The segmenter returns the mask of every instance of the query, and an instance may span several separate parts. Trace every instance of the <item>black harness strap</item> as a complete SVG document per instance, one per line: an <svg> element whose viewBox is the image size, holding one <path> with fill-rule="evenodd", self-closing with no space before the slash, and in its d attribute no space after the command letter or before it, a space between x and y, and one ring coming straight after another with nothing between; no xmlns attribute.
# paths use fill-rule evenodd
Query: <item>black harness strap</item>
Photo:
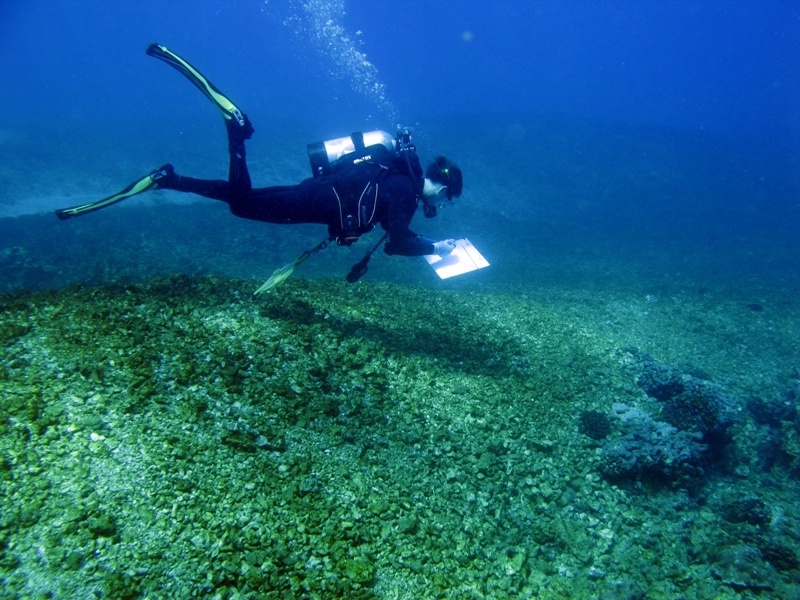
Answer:
<svg viewBox="0 0 800 600"><path fill-rule="evenodd" d="M374 226L373 221L377 211L378 183L371 179L358 195L346 193L340 195L334 185L332 189L339 205L340 227L341 233L339 241L339 245L350 245L362 234L372 230Z"/></svg>

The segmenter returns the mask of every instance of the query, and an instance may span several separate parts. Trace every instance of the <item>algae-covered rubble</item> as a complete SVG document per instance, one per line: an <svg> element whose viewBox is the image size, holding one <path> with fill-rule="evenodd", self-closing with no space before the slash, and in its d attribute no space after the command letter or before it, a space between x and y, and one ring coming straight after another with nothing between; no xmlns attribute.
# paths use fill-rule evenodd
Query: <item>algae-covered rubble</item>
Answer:
<svg viewBox="0 0 800 600"><path fill-rule="evenodd" d="M2 392L0 574L5 582L0 598L34 597L177 598L350 598L659 597L731 597L741 589L790 590L797 573L791 542L798 515L782 508L782 525L726 521L724 495L708 488L721 507L716 511L679 489L650 490L619 485L600 476L597 440L578 432L581 411L608 412L614 402L647 406L638 361L597 323L578 321L553 303L526 296L425 291L389 284L347 284L331 280L289 281L276 293L252 300L253 282L209 277L176 276L147 283L0 297L0 388ZM729 582L733 552L760 554L765 562L751 588L734 589ZM769 555L782 562L783 571L769 565Z"/></svg>

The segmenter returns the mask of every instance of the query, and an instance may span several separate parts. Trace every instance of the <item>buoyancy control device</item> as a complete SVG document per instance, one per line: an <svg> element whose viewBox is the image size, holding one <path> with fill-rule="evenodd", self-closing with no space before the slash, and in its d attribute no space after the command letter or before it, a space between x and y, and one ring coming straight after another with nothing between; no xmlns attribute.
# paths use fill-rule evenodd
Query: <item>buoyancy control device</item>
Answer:
<svg viewBox="0 0 800 600"><path fill-rule="evenodd" d="M363 234L373 229L377 207L378 181L390 171L388 157L415 150L411 140L411 131L407 128L400 128L396 138L384 131L356 132L349 136L308 144L307 149L313 177L330 176L330 184L339 205L340 221L337 226L329 227L330 235L336 238L338 245L350 245ZM409 173L414 177L414 173L406 155L404 163L408 165Z"/></svg>

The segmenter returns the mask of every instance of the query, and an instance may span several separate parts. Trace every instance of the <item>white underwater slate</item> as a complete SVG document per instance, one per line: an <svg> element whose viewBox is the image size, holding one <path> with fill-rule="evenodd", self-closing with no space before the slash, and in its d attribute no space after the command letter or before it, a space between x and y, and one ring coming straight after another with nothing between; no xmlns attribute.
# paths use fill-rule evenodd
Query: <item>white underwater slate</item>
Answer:
<svg viewBox="0 0 800 600"><path fill-rule="evenodd" d="M427 255L424 257L437 273L442 280L489 266L489 263L477 249L467 238L456 240L456 247L449 255L442 257L435 255Z"/></svg>

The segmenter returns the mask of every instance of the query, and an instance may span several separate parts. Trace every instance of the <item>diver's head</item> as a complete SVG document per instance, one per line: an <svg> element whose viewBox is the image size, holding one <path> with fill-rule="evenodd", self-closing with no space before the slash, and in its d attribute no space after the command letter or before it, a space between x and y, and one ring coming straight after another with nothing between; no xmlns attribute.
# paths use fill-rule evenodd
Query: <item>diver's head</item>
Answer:
<svg viewBox="0 0 800 600"><path fill-rule="evenodd" d="M445 197L448 200L452 201L453 197L460 197L463 189L463 184L462 171L457 166L444 156L439 155L434 160L427 168L425 176L425 186L422 193L430 200L435 202L437 198Z"/></svg>

